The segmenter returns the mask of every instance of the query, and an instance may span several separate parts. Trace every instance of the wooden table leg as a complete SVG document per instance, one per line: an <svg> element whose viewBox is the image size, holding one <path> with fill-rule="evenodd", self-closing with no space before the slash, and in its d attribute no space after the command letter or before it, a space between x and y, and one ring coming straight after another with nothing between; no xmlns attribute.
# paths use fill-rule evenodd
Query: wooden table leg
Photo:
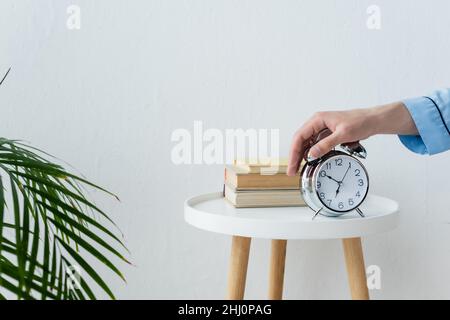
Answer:
<svg viewBox="0 0 450 320"><path fill-rule="evenodd" d="M232 242L231 255L230 260L228 278L228 288L227 299L236 300L241 300L244 298L245 286L247 271L250 250L251 238L238 236L232 236Z"/></svg>
<svg viewBox="0 0 450 320"><path fill-rule="evenodd" d="M344 252L346 263L349 283L351 294L353 300L369 300L369 294L367 284L366 274L362 247L361 242L361 238L349 238L347 239L343 239L343 244Z"/></svg>
<svg viewBox="0 0 450 320"><path fill-rule="evenodd" d="M269 300L281 300L283 293L283 287L285 267L286 248L287 244L287 240L277 240L275 239L271 241L271 256L270 260L269 283Z"/></svg>

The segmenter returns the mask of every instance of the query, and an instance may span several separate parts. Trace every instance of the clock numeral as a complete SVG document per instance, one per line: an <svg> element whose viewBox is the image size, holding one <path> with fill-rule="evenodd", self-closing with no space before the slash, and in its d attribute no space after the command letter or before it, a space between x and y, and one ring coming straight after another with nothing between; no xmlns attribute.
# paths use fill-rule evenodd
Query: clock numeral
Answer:
<svg viewBox="0 0 450 320"><path fill-rule="evenodd" d="M325 193L321 192L323 193L320 193L319 197L320 195L320 198L324 199L325 197Z"/></svg>
<svg viewBox="0 0 450 320"><path fill-rule="evenodd" d="M356 194L356 197L360 197L361 196L359 190Z"/></svg>
<svg viewBox="0 0 450 320"><path fill-rule="evenodd" d="M352 198L349 198L348 200L348 204L351 206L355 205L354 204L354 202Z"/></svg>
<svg viewBox="0 0 450 320"><path fill-rule="evenodd" d="M332 200L330 199L325 200L327 201L329 206L331 206Z"/></svg>
<svg viewBox="0 0 450 320"><path fill-rule="evenodd" d="M343 160L340 158L336 159L335 160L336 166L342 166Z"/></svg>
<svg viewBox="0 0 450 320"><path fill-rule="evenodd" d="M344 207L344 206L343 202L339 202L338 207L339 209L343 209Z"/></svg>
<svg viewBox="0 0 450 320"><path fill-rule="evenodd" d="M333 163L329 162L327 163L326 164L326 169L328 170L332 168L332 164Z"/></svg>
<svg viewBox="0 0 450 320"><path fill-rule="evenodd" d="M323 170L321 170L319 174L320 177L325 177L326 176L326 172Z"/></svg>
<svg viewBox="0 0 450 320"><path fill-rule="evenodd" d="M364 184L364 183L363 179L359 179L358 181L358 185L361 186L365 185Z"/></svg>
<svg viewBox="0 0 450 320"><path fill-rule="evenodd" d="M355 176L360 176L360 170L359 169L355 169Z"/></svg>
<svg viewBox="0 0 450 320"><path fill-rule="evenodd" d="M321 187L321 183L319 180L317 183L317 189L320 189Z"/></svg>

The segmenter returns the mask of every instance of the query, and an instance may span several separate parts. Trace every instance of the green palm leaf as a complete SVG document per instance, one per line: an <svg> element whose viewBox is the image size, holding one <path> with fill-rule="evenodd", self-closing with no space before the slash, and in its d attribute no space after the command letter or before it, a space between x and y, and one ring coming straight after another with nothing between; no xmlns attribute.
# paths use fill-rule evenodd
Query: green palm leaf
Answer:
<svg viewBox="0 0 450 320"><path fill-rule="evenodd" d="M21 299L96 299L94 292L101 290L113 299L114 295L97 268L90 264L93 259L104 266L106 272L111 272L125 281L117 263L129 263L121 251L128 252L121 238L121 233L110 217L85 196L85 188L94 188L118 199L115 195L79 176L68 171L51 155L17 140L0 138L0 300L5 299L7 291ZM82 273L73 278L73 267ZM4 81L6 75L0 80L0 84ZM97 286L97 290L93 290L93 286Z"/></svg>

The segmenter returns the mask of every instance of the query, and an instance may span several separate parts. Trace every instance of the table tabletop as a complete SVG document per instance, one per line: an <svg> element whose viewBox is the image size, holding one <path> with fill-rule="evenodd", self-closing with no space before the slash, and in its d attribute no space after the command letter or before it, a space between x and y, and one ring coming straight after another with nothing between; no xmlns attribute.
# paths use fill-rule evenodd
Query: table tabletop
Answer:
<svg viewBox="0 0 450 320"><path fill-rule="evenodd" d="M399 218L399 204L393 200L383 197L369 194L360 208L364 212L365 218L361 217L354 211L339 217L332 217L318 216L313 220L314 211L307 207L281 207L259 208L236 208L223 197L222 193L216 192L196 196L186 200L184 204L184 216L187 223L201 229L218 233L256 238L277 239L333 239L359 237L385 232L395 228L398 224Z"/></svg>

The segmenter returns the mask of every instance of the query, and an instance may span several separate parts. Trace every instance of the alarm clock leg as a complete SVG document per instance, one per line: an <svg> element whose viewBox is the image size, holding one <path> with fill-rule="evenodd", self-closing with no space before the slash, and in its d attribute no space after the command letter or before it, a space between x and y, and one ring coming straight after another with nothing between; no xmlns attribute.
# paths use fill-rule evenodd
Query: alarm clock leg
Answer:
<svg viewBox="0 0 450 320"><path fill-rule="evenodd" d="M228 277L228 288L227 299L234 300L242 300L244 297L246 279L249 256L251 240L251 238L239 236L232 236L232 244L230 261Z"/></svg>
<svg viewBox="0 0 450 320"><path fill-rule="evenodd" d="M286 248L287 244L287 240L279 240L275 239L271 241L271 256L270 260L269 283L269 300L282 300L285 266Z"/></svg>
<svg viewBox="0 0 450 320"><path fill-rule="evenodd" d="M359 215L363 218L365 217L364 213L358 208L356 210Z"/></svg>
<svg viewBox="0 0 450 320"><path fill-rule="evenodd" d="M361 238L349 238L347 239L343 239L343 244L344 252L346 263L349 283L351 294L353 300L369 300L369 294L367 284L365 267L361 242Z"/></svg>

